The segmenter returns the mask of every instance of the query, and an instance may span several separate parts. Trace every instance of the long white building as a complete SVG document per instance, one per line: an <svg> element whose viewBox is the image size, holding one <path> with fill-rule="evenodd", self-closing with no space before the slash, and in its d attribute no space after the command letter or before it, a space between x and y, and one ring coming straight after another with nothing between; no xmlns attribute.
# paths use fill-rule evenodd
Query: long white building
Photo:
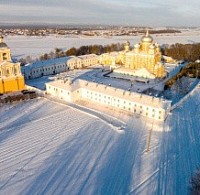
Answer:
<svg viewBox="0 0 200 195"><path fill-rule="evenodd" d="M61 57L63 58L59 58L42 61L37 61L28 65L22 67L22 72L25 78L28 79L38 78L47 75L51 75L60 73L69 70L69 68L67 65L67 61L71 58L69 57Z"/></svg>
<svg viewBox="0 0 200 195"><path fill-rule="evenodd" d="M93 54L87 54L89 55L84 55L76 57L76 56L65 57L52 59L47 60L43 61L37 61L33 63L27 65L23 67L22 68L22 73L26 79L32 79L41 77L47 75L60 74L58 73L64 72L68 70L78 69L87 67L92 66L98 64L99 58L97 55Z"/></svg>
<svg viewBox="0 0 200 195"><path fill-rule="evenodd" d="M128 112L138 115L140 115L160 121L164 121L171 107L171 101L166 100L159 98L137 93L115 88L110 86L105 85L83 80L77 80L73 82L69 79L67 80L57 80L46 84L46 90L47 94L50 94L64 100L68 102L75 102L81 100L89 101L98 103L98 105L104 105L127 111Z"/></svg>

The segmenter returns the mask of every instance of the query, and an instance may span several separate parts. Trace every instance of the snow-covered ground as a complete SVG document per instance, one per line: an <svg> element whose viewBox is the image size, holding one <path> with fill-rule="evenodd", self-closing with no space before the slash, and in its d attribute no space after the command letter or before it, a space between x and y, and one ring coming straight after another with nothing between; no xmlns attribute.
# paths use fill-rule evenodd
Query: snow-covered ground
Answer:
<svg viewBox="0 0 200 195"><path fill-rule="evenodd" d="M130 117L124 130L124 133L120 133L112 125L98 117L71 107L57 103L41 98L11 105L6 105L0 108L0 194L115 194L187 194L189 184L189 180L200 162L200 144L199 140L200 134L200 98L199 100L200 90L197 90L193 96L189 99L179 108L173 111L165 123L159 125L152 121L147 122L142 118ZM147 142L150 129L153 129L150 140L150 148L149 152L145 152L147 147Z"/></svg>
<svg viewBox="0 0 200 195"><path fill-rule="evenodd" d="M128 40L130 41L131 45L139 42L142 36L143 35L133 36L125 36L103 37L79 37L81 36L74 37L58 36L53 35L45 37L38 37L16 36L9 36L5 37L5 41L10 48L12 52L12 56L19 59L27 56L37 57L45 53L49 53L56 48L62 48L64 51L72 47L79 47L85 45L91 45L96 44L105 45L113 43L123 43ZM161 44L188 43L193 43L200 42L200 35L199 30L188 30L190 31L185 31L181 33L173 34L168 34L152 35L155 41Z"/></svg>

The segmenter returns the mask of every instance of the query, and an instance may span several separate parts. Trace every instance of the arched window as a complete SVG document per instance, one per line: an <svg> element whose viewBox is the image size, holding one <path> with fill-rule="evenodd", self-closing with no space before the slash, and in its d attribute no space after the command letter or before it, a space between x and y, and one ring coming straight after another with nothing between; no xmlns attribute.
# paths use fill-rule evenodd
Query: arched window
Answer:
<svg viewBox="0 0 200 195"><path fill-rule="evenodd" d="M17 74L17 69L18 68L14 67L14 74Z"/></svg>
<svg viewBox="0 0 200 195"><path fill-rule="evenodd" d="M3 53L3 60L7 60L7 54L5 53Z"/></svg>
<svg viewBox="0 0 200 195"><path fill-rule="evenodd" d="M9 69L7 69L6 72L7 76L9 76Z"/></svg>

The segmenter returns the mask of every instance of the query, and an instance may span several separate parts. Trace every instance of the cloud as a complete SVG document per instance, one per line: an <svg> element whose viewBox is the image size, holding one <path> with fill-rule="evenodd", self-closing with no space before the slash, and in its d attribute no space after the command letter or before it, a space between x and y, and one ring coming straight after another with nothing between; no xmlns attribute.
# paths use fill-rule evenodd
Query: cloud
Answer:
<svg viewBox="0 0 200 195"><path fill-rule="evenodd" d="M164 1L156 0L152 1L144 0L137 1L129 0L103 0L99 1L95 0L31 0L1 0L0 5L0 15L2 21L11 22L23 22L27 21L34 22L48 22L61 23L106 24L122 24L150 26L181 25L200 25L198 18L200 17L200 13L197 7L200 7L200 3L193 0L191 0L189 5L188 0L173 0Z"/></svg>

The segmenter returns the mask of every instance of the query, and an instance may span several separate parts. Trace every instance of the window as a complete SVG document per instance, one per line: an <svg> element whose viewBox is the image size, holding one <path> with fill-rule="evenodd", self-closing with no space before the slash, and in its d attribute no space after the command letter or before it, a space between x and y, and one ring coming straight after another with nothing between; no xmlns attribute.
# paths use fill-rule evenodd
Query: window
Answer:
<svg viewBox="0 0 200 195"><path fill-rule="evenodd" d="M3 53L3 60L7 60L6 53Z"/></svg>
<svg viewBox="0 0 200 195"><path fill-rule="evenodd" d="M148 108L147 106L146 110L150 109Z"/></svg>
<svg viewBox="0 0 200 195"><path fill-rule="evenodd" d="M142 106L139 107L142 109Z"/></svg>
<svg viewBox="0 0 200 195"><path fill-rule="evenodd" d="M17 68L14 67L14 74L17 74Z"/></svg>

